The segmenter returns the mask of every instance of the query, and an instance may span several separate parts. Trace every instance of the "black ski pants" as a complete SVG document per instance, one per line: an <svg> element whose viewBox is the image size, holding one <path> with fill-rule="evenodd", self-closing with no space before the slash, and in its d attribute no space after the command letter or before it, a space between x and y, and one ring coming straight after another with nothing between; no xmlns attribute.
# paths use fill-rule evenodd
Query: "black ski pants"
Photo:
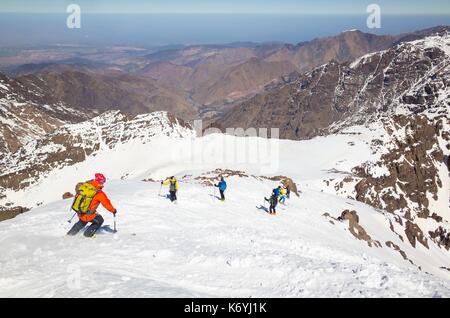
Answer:
<svg viewBox="0 0 450 318"><path fill-rule="evenodd" d="M91 224L86 230L83 234L87 237L92 237L96 232L102 225L104 221L103 217L101 215L97 215L95 219L91 222ZM79 220L71 229L66 235L73 236L77 235L82 229L84 229L87 224L88 223L81 220Z"/></svg>

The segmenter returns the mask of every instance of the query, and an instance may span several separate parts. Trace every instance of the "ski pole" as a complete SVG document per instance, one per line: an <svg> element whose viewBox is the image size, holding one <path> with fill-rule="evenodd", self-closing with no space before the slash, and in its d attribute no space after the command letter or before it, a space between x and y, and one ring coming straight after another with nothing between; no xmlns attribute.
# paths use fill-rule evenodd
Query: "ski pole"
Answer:
<svg viewBox="0 0 450 318"><path fill-rule="evenodd" d="M163 186L161 183L159 192L158 196L161 196L162 186Z"/></svg>
<svg viewBox="0 0 450 318"><path fill-rule="evenodd" d="M116 224L116 214L114 214L114 233L117 233Z"/></svg>
<svg viewBox="0 0 450 318"><path fill-rule="evenodd" d="M73 207L77 199L77 196L75 196L72 204L70 207L69 212L73 210ZM68 222L70 225L72 221L75 216L76 214L77 216L77 212L75 211L74 215L72 217Z"/></svg>
<svg viewBox="0 0 450 318"><path fill-rule="evenodd" d="M76 212L75 212L71 219L67 222L70 224L71 224L72 221L77 214Z"/></svg>

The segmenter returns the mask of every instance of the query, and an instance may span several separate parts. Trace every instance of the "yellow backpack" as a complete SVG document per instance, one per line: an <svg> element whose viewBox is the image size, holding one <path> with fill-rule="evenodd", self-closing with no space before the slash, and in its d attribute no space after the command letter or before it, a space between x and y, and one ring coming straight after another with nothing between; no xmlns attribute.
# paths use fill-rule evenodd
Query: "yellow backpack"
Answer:
<svg viewBox="0 0 450 318"><path fill-rule="evenodd" d="M90 213L89 207L93 199L97 193L98 189L89 183L83 183L80 187L79 185L78 191L76 197L72 206L72 208L75 212L83 214L87 214Z"/></svg>

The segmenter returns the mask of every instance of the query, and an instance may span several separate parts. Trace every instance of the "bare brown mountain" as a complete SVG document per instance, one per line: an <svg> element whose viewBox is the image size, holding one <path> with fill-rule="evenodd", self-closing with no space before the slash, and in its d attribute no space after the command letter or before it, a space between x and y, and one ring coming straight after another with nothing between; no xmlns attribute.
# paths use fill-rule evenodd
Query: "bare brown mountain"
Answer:
<svg viewBox="0 0 450 318"><path fill-rule="evenodd" d="M210 86L198 90L193 96L194 99L201 101L207 105L229 101L233 101L261 91L267 84L285 74L289 74L296 69L294 65L287 61L267 61L259 59L255 57L242 64L230 68L217 82Z"/></svg>
<svg viewBox="0 0 450 318"><path fill-rule="evenodd" d="M55 101L61 101L71 106L86 109L97 109L101 111L115 109L122 110L130 114L138 114L164 110L188 118L195 117L196 111L186 101L185 96L175 91L166 89L157 84L155 80L108 69L90 69L73 65L52 65L37 73L20 77L19 81L27 85L33 85L51 93Z"/></svg>
<svg viewBox="0 0 450 318"><path fill-rule="evenodd" d="M192 75L193 71L190 67L175 64L169 61L162 61L149 64L140 71L140 75L151 78L168 87L173 87L177 86L185 90L192 88L192 84L188 81L183 81L180 79L188 79Z"/></svg>
<svg viewBox="0 0 450 318"><path fill-rule="evenodd" d="M352 60L366 54L386 49L402 39L406 35L392 36L380 36L355 30L341 33L335 36L316 39L296 45L284 44L265 44L252 47L233 48L217 46L196 46L152 54L146 57L148 63L138 73L143 76L152 78L162 85L176 90L182 89L192 98L192 102L210 107L215 105L220 108L224 104L232 103L264 91L264 86L294 72L304 72L332 61L343 62ZM423 31L418 37L424 36L427 32Z"/></svg>
<svg viewBox="0 0 450 318"><path fill-rule="evenodd" d="M388 48L399 38L395 36L381 36L365 33L357 30L343 32L333 37L319 38L293 47L287 46L267 57L266 60L273 61L289 61L296 66L300 72L308 71L315 67L329 62L332 60L339 62L349 61L368 53L383 50Z"/></svg>

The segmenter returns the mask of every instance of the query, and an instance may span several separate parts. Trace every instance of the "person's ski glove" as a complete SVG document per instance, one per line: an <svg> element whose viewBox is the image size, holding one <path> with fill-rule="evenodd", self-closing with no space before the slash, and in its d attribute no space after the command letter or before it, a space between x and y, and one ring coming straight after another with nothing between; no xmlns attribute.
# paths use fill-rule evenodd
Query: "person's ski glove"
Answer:
<svg viewBox="0 0 450 318"><path fill-rule="evenodd" d="M117 213L117 210L116 209L113 213L114 217Z"/></svg>

